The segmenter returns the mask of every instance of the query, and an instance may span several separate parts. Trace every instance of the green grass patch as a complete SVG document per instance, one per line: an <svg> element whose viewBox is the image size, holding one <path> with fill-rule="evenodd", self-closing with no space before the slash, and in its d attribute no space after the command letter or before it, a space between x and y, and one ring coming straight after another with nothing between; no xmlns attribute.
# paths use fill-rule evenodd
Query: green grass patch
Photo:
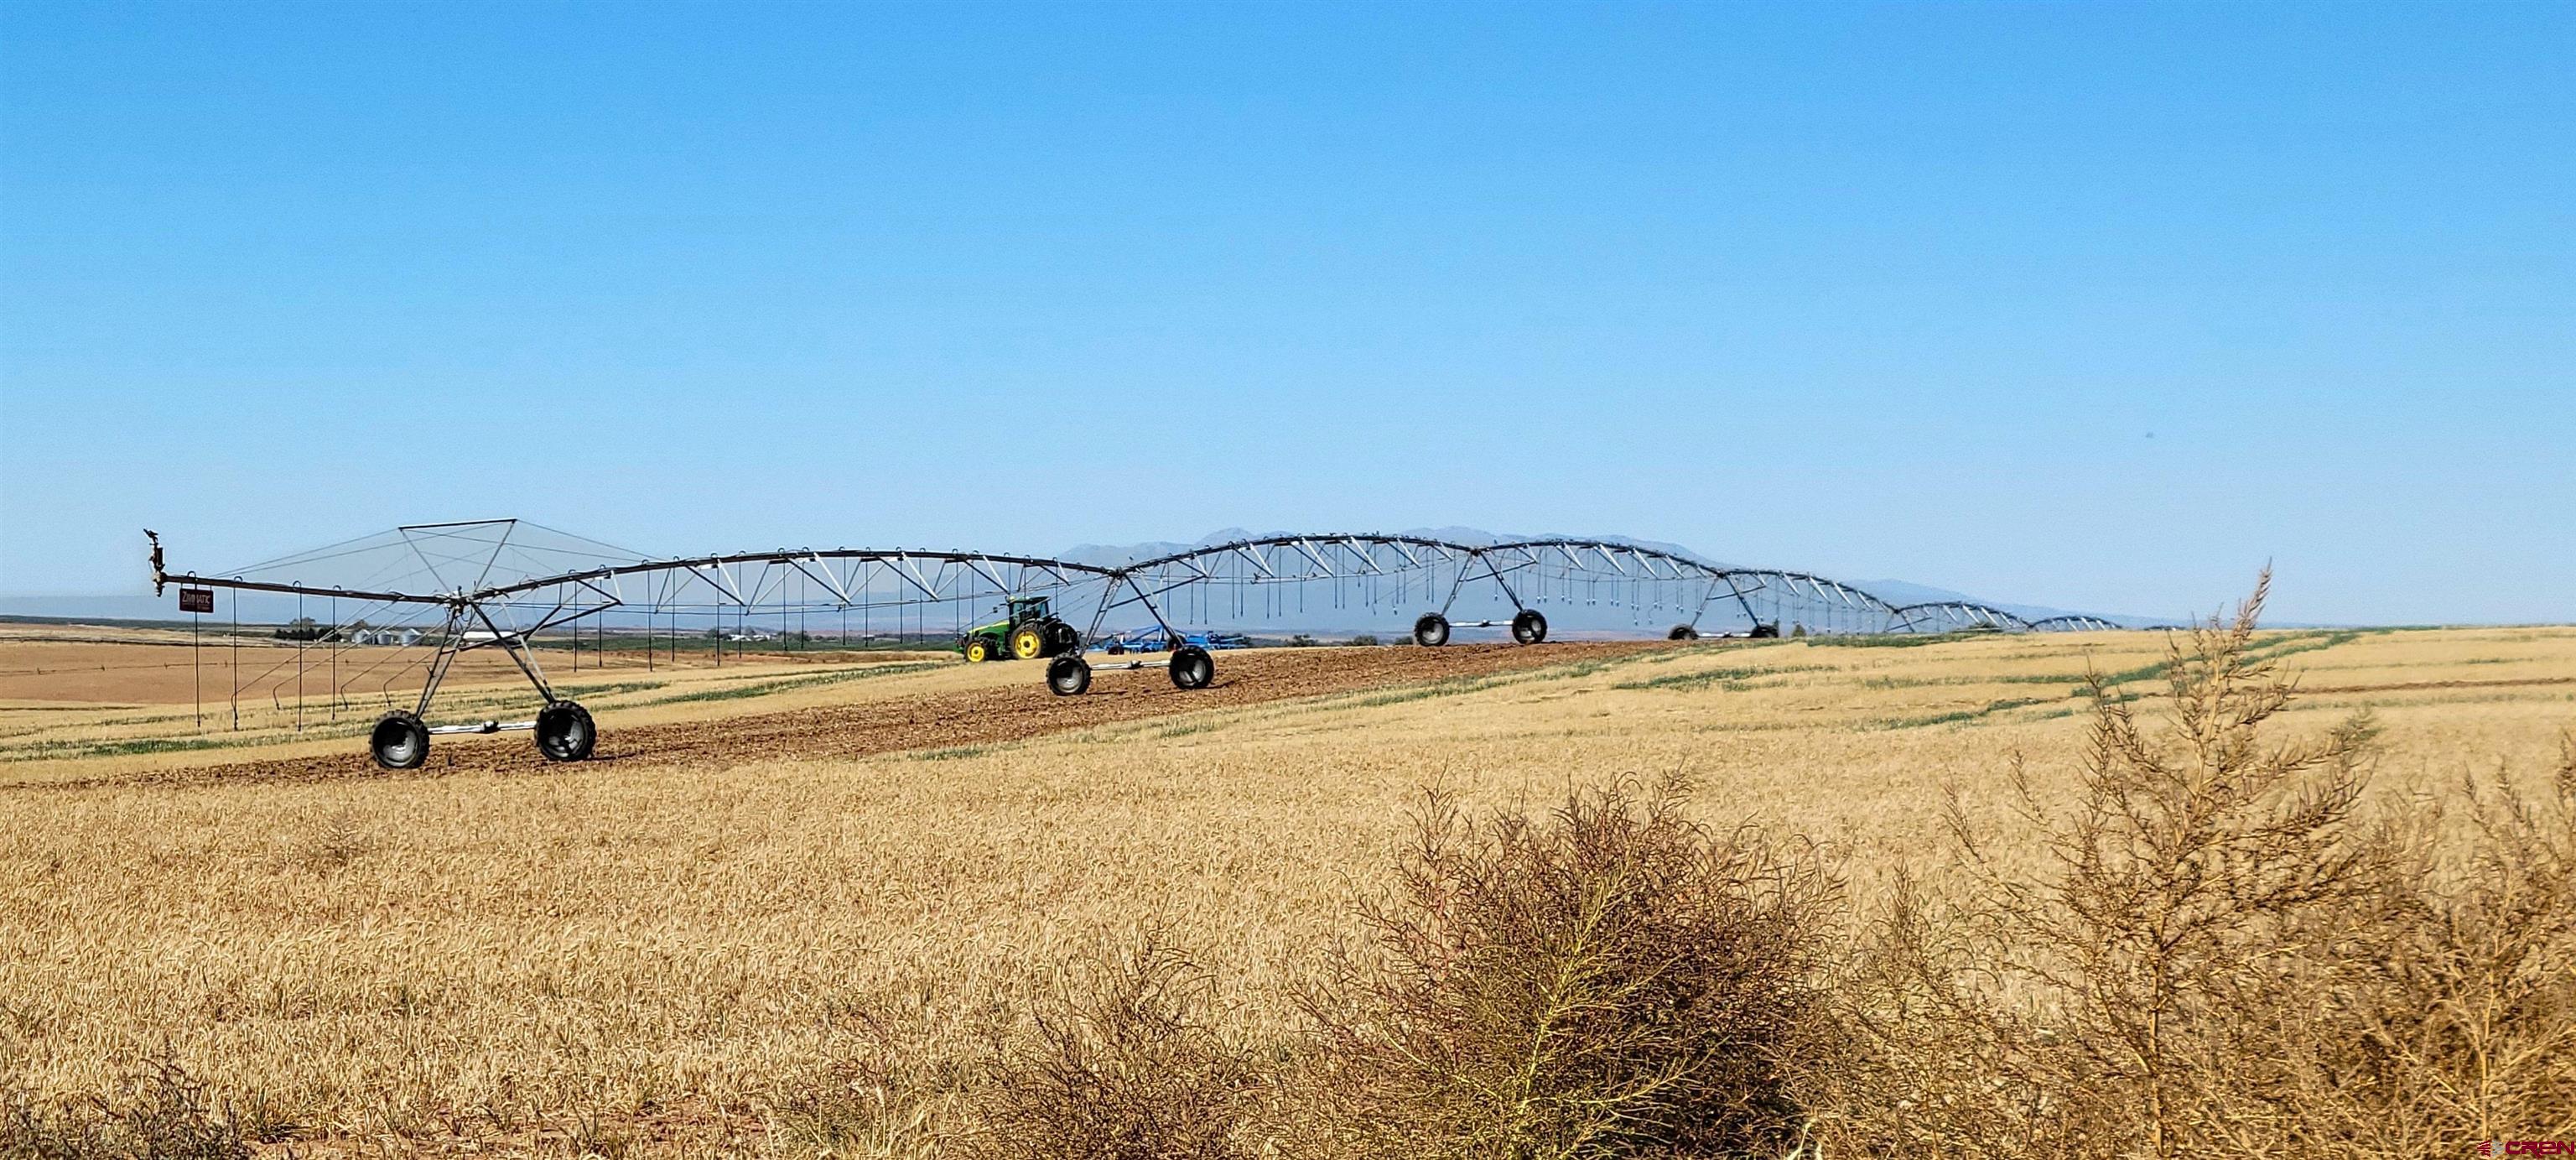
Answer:
<svg viewBox="0 0 2576 1160"><path fill-rule="evenodd" d="M1883 676L1867 678L1858 683L1863 687L1876 690L2001 684L2008 685L2028 684L2080 686L2086 679L2082 673L2047 673L2043 674L2009 674L1926 677Z"/></svg>
<svg viewBox="0 0 2576 1160"><path fill-rule="evenodd" d="M753 682L729 687L688 692L641 702L640 705L660 705L742 699L879 677L909 674L947 667L947 662L918 662L905 664L879 665L846 671L807 675Z"/></svg>
<svg viewBox="0 0 2576 1160"><path fill-rule="evenodd" d="M1744 687L1744 683L1757 678L1801 672L1830 671L1829 667L1808 665L1767 668L1730 667L1666 675L1638 681L1623 682L1614 687L1625 690L1688 690L1705 688L1712 685L1723 685L1733 689Z"/></svg>
<svg viewBox="0 0 2576 1160"><path fill-rule="evenodd" d="M1783 638L1799 641L1815 647L1865 648L1905 648L1972 640L1992 639L2003 634L1991 631L1958 632L1931 634L1905 633L1840 634L1818 634L1800 638Z"/></svg>
<svg viewBox="0 0 2576 1160"><path fill-rule="evenodd" d="M1519 682L1499 677L1486 676L1453 678L1366 694L1349 695L1330 704L1335 708L1371 708L1474 693Z"/></svg>
<svg viewBox="0 0 2576 1160"><path fill-rule="evenodd" d="M289 741L339 736L356 737L364 733L335 728L310 730L301 734L270 733L236 737L167 737L88 742L42 742L14 749L0 756L0 763L17 763L159 753L219 750L280 744Z"/></svg>
<svg viewBox="0 0 2576 1160"><path fill-rule="evenodd" d="M591 685L556 685L557 692L569 697L602 697L634 692L652 691L666 687L670 682L658 680L640 680L615 683Z"/></svg>
<svg viewBox="0 0 2576 1160"><path fill-rule="evenodd" d="M2314 632L2302 633L2290 638L2258 645L2248 651L2263 660L2275 660L2286 656L2331 648L2354 641L2365 635L2375 634L2374 630L2338 630L2330 632Z"/></svg>
<svg viewBox="0 0 2576 1160"><path fill-rule="evenodd" d="M1311 704L1317 709L1369 708L1463 695L1516 685L1555 682L1581 678L1622 666L1647 663L1659 654L1639 653L1625 656L1589 659L1517 672L1449 678L1373 691L1326 695Z"/></svg>
<svg viewBox="0 0 2576 1160"><path fill-rule="evenodd" d="M2017 698L1994 701L1979 709L1957 711L1921 717L1880 719L1866 724L1864 728L1884 730L1902 730L1950 724L1973 723L1993 714L2018 708L2047 703L2045 699Z"/></svg>
<svg viewBox="0 0 2576 1160"><path fill-rule="evenodd" d="M111 756L204 750L227 747L231 742L225 739L201 738L146 738L122 741L90 743L79 747L84 750L81 756Z"/></svg>
<svg viewBox="0 0 2576 1160"><path fill-rule="evenodd" d="M912 755L914 760L925 761L938 761L957 760L981 756L993 751L997 747L980 745L969 745L934 749L920 751Z"/></svg>

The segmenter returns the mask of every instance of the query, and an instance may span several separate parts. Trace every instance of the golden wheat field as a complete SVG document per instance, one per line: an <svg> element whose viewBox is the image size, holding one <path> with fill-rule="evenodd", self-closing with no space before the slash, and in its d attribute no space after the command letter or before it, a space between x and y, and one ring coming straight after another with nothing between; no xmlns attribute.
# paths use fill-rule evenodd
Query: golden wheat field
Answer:
<svg viewBox="0 0 2576 1160"><path fill-rule="evenodd" d="M1387 889L1410 806L1435 785L1475 810L1549 801L1623 774L1689 776L1692 815L1721 827L1748 821L1821 843L1857 912L1877 905L1901 872L1939 885L1957 870L1939 821L1944 786L1997 835L2001 861L2039 869L2037 838L2005 802L2007 759L2021 753L2042 794L2068 792L2090 721L2089 671L2156 713L2164 633L1976 637L1930 643L1716 642L1617 650L1572 646L1544 665L1204 709L1179 696L1151 715L1000 741L838 758L758 753L673 764L639 751L585 764L386 778L367 773L356 736L374 709L355 706L299 735L276 705L201 739L187 707L8 702L0 727L0 1078L40 1099L109 1091L154 1058L175 1062L254 1119L257 1137L309 1154L459 1150L618 1154L941 1155L973 1127L964 1112L985 1061L1102 949L1154 929L1205 968L1230 1035L1289 1036L1323 945L1358 934L1352 903ZM2576 628L2266 632L2255 648L2297 674L2301 695L2273 726L2294 737L2368 708L2382 732L2371 799L2452 795L2470 772L2543 778L2576 720ZM816 681L812 664L583 677L608 745L622 729L1035 683L1033 670L909 658L874 679ZM212 762L349 754L348 776L189 782L160 775Z"/></svg>

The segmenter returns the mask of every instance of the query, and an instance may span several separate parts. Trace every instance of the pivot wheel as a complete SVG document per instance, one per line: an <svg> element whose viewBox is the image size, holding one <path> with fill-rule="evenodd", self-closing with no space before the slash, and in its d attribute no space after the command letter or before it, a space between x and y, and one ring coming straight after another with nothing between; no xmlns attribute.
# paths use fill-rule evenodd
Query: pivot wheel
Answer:
<svg viewBox="0 0 2576 1160"><path fill-rule="evenodd" d="M1050 690L1058 696L1074 696L1086 692L1091 682L1091 667L1077 655L1059 655L1048 666L1046 677Z"/></svg>
<svg viewBox="0 0 2576 1160"><path fill-rule="evenodd" d="M1206 650L1194 645L1183 645L1174 651L1169 664L1168 672L1174 687L1184 690L1194 690L1207 687L1213 681L1214 667L1212 659Z"/></svg>
<svg viewBox="0 0 2576 1160"><path fill-rule="evenodd" d="M1124 655L1128 650L1125 644L1120 641L1112 641L1104 650L1110 655Z"/></svg>
<svg viewBox="0 0 2576 1160"><path fill-rule="evenodd" d="M1679 641L1695 640L1699 638L1699 634L1695 627L1687 624L1673 626L1668 635L1668 640Z"/></svg>
<svg viewBox="0 0 2576 1160"><path fill-rule="evenodd" d="M1027 660L1036 659L1045 652L1045 635L1039 625L1032 623L1021 626L1013 631L1009 638L1010 653L1016 659Z"/></svg>
<svg viewBox="0 0 2576 1160"><path fill-rule="evenodd" d="M385 714L375 725L370 735L370 750L375 761L382 769L399 770L417 768L425 762L429 746L429 736L426 727L418 716L405 710Z"/></svg>
<svg viewBox="0 0 2576 1160"><path fill-rule="evenodd" d="M547 760L563 762L584 760L591 755L596 738L595 724L587 710L574 701L557 701L540 711L535 721L534 736L537 748Z"/></svg>
<svg viewBox="0 0 2576 1160"><path fill-rule="evenodd" d="M1535 609L1522 609L1514 618L1511 625L1512 635L1516 642L1526 645L1540 643L1546 639L1548 626L1545 617Z"/></svg>
<svg viewBox="0 0 2576 1160"><path fill-rule="evenodd" d="M1044 627L1046 647L1049 656L1080 652L1082 642L1080 632L1062 620L1049 620Z"/></svg>
<svg viewBox="0 0 2576 1160"><path fill-rule="evenodd" d="M1413 639L1417 645L1425 647L1436 647L1446 643L1450 635L1450 625L1443 615L1436 613L1428 613L1417 619L1413 628Z"/></svg>
<svg viewBox="0 0 2576 1160"><path fill-rule="evenodd" d="M987 641L980 636L969 639L963 647L964 657L969 663L980 663L991 658L991 650Z"/></svg>

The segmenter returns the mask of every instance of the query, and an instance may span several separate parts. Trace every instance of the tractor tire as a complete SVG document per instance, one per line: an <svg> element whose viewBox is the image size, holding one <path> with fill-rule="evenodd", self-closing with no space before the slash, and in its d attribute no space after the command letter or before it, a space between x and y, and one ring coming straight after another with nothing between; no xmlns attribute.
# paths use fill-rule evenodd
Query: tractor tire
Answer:
<svg viewBox="0 0 2576 1160"><path fill-rule="evenodd" d="M388 770L404 770L418 768L425 762L429 748L430 738L425 725L417 715L405 710L385 714L375 725L370 736L370 753L379 767Z"/></svg>
<svg viewBox="0 0 2576 1160"><path fill-rule="evenodd" d="M1008 652L1013 659L1026 660L1039 659L1046 651L1046 634L1042 625L1033 622L1014 629L1007 638Z"/></svg>
<svg viewBox="0 0 2576 1160"><path fill-rule="evenodd" d="M1183 690L1194 690L1207 687L1213 680L1215 670L1212 659L1206 650L1194 645L1184 645L1173 651L1168 670L1169 677L1176 688Z"/></svg>
<svg viewBox="0 0 2576 1160"><path fill-rule="evenodd" d="M1080 653L1082 644L1081 633L1070 624L1060 620L1050 620L1044 623L1044 634L1048 656Z"/></svg>
<svg viewBox="0 0 2576 1160"><path fill-rule="evenodd" d="M1515 615L1511 625L1511 631L1515 641L1524 645L1541 643L1546 640L1548 627L1545 617L1535 609L1523 609Z"/></svg>
<svg viewBox="0 0 2576 1160"><path fill-rule="evenodd" d="M565 762L586 760L592 753L596 738L596 727L589 712L577 703L569 700L554 703L541 710L536 719L534 733L535 744L542 756L550 761Z"/></svg>
<svg viewBox="0 0 2576 1160"><path fill-rule="evenodd" d="M1091 667L1078 655L1059 655L1048 666L1046 677L1050 690L1057 696L1075 696L1086 692L1091 682Z"/></svg>
<svg viewBox="0 0 2576 1160"><path fill-rule="evenodd" d="M1423 647L1437 647L1445 644L1450 636L1450 625L1443 615L1436 613L1428 613L1417 619L1413 628L1413 638L1416 644Z"/></svg>
<svg viewBox="0 0 2576 1160"><path fill-rule="evenodd" d="M1684 624L1673 626L1668 635L1668 639L1674 641L1684 641L1695 640L1699 638L1699 634L1695 627Z"/></svg>
<svg viewBox="0 0 2576 1160"><path fill-rule="evenodd" d="M977 635L968 639L962 646L961 650L967 662L978 663L991 659L993 652L987 639Z"/></svg>

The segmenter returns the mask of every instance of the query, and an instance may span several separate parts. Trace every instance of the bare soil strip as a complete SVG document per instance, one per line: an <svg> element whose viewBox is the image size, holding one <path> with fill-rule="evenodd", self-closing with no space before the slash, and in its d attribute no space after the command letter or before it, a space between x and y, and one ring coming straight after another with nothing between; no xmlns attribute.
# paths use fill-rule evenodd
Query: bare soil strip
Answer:
<svg viewBox="0 0 2576 1160"><path fill-rule="evenodd" d="M1660 642L1453 645L1437 648L1274 650L1220 653L1217 681L1206 690L1175 690L1162 671L1098 672L1089 694L1055 697L1040 681L1041 667L1029 664L1027 685L742 715L711 720L619 728L613 714L602 719L599 746L589 763L693 764L715 768L773 758L849 758L901 751L1003 743L1112 723L1432 680L1496 674L1672 647ZM356 747L346 755L257 760L39 783L16 788L72 789L109 785L198 785L245 782L321 781L389 776ZM443 736L435 740L427 765L405 776L440 776L462 773L532 773L550 768L522 733L491 736Z"/></svg>

